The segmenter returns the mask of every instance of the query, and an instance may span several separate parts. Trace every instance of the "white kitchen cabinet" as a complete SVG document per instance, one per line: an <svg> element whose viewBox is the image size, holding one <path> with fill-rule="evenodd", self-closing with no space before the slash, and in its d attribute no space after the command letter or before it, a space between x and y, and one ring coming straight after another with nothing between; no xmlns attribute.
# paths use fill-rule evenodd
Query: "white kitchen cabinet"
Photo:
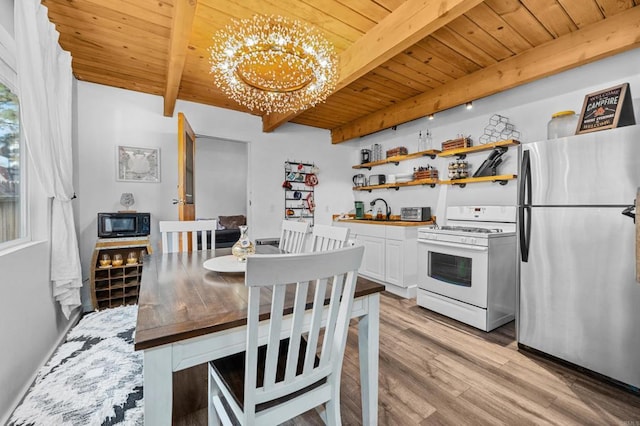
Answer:
<svg viewBox="0 0 640 426"><path fill-rule="evenodd" d="M402 241L396 240L385 240L385 259L384 266L385 264L384 273L385 271L384 281L397 286L403 287L403 278L404 274L403 267L403 246Z"/></svg>
<svg viewBox="0 0 640 426"><path fill-rule="evenodd" d="M381 281L385 279L385 242L384 238L361 235L357 235L355 239L356 244L365 246L363 258L359 272L363 275Z"/></svg>
<svg viewBox="0 0 640 426"><path fill-rule="evenodd" d="M364 257L358 274L385 285L386 290L402 297L409 298L415 297L417 285L417 228L425 225L407 226L384 225L375 223L369 224L356 223L347 221L336 221L335 226L350 227L350 237L355 243L365 246Z"/></svg>

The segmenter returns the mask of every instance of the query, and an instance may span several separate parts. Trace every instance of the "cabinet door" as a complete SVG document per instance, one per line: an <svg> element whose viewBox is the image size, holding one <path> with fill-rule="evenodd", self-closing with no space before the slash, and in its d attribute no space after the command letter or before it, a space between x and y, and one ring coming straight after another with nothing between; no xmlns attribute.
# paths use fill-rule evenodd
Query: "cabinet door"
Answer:
<svg viewBox="0 0 640 426"><path fill-rule="evenodd" d="M356 239L357 244L362 244L365 248L363 259L359 272L361 275L382 281L384 281L385 277L384 266L385 268L385 241L383 238L358 235Z"/></svg>
<svg viewBox="0 0 640 426"><path fill-rule="evenodd" d="M404 271L403 262L403 242L398 240L386 240L385 247L385 282L398 286L405 287L403 276Z"/></svg>

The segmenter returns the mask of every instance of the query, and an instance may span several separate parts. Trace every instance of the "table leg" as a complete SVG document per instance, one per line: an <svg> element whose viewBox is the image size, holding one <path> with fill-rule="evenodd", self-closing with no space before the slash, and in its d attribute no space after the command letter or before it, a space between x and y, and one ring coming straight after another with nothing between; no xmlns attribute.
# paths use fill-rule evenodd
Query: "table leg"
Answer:
<svg viewBox="0 0 640 426"><path fill-rule="evenodd" d="M359 348L361 389L363 425L374 426L378 424L378 367L379 345L379 293L368 296L368 314L362 317L359 322Z"/></svg>
<svg viewBox="0 0 640 426"><path fill-rule="evenodd" d="M143 358L144 412L144 425L151 426L171 425L172 419L172 410L173 400L172 396L173 386L173 376L171 358L171 346L160 347L144 350Z"/></svg>

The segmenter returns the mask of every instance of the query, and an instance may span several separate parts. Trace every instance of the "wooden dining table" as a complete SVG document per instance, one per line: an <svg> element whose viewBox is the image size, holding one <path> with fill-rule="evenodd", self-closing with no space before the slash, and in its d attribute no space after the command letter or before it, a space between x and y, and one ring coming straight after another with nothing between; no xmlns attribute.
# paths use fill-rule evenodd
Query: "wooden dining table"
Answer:
<svg viewBox="0 0 640 426"><path fill-rule="evenodd" d="M230 273L210 271L202 264L216 255L214 249L184 253L153 254L145 257L139 295L137 322L134 342L135 350L143 350L144 418L145 425L170 425L172 420L173 384L173 373L193 367L227 355L244 351L246 344L247 299L248 291L244 284L244 273ZM381 285L359 278L356 288L351 318L358 318L358 329L362 411L363 425L377 425L378 387L379 293L385 288ZM258 254L278 253L278 249L270 246L257 246ZM269 300L264 300L264 312L268 313Z"/></svg>

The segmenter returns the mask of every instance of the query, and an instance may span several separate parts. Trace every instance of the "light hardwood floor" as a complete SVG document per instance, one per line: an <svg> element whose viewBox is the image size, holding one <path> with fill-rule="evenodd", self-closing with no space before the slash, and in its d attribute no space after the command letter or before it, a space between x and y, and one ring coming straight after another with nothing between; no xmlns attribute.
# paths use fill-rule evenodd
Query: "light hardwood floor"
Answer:
<svg viewBox="0 0 640 426"><path fill-rule="evenodd" d="M487 333L417 306L414 300L402 299L385 292L381 296L379 386L379 425L516 425L539 424L572 425L613 425L640 426L640 397L542 357L517 349L514 322ZM350 332L343 370L341 394L342 419L345 425L361 425L360 395L357 349L357 327L353 325ZM201 409L177 419L176 425L206 425L206 410ZM315 411L296 418L287 425L321 425L321 421Z"/></svg>

